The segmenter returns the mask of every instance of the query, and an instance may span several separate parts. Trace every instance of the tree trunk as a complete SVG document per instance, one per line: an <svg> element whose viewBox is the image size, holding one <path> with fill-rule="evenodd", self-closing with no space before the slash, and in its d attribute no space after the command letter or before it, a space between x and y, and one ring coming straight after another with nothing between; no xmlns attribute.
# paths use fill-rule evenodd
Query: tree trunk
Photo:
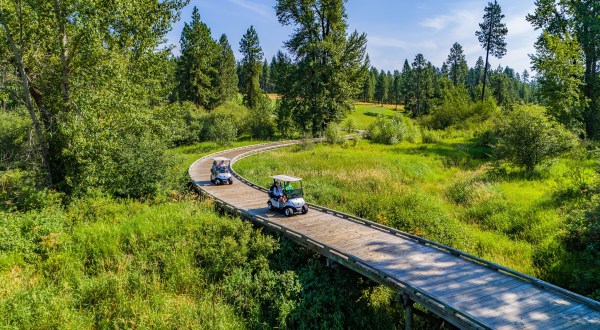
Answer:
<svg viewBox="0 0 600 330"><path fill-rule="evenodd" d="M489 31L486 48L486 59L484 69L483 86L482 91L481 102L485 101L484 100L486 83L488 69L488 65L489 53L492 29L492 24L490 23ZM491 23L491 18L490 21Z"/></svg>
<svg viewBox="0 0 600 330"><path fill-rule="evenodd" d="M7 39L12 48L18 67L19 73L23 86L23 96L36 133L36 136L40 145L42 157L42 165L46 170L46 177L48 185L52 185L52 175L48 161L48 147L43 134L41 126L36 116L31 97L28 79L26 75L22 57L20 50L15 43L2 11L0 11L0 22L3 26L6 34Z"/></svg>
<svg viewBox="0 0 600 330"><path fill-rule="evenodd" d="M58 0L54 0L54 9L56 18L59 24L61 52L60 53L62 71L61 78L61 91L63 95L64 107L65 112L69 112L71 105L70 95L69 72L70 62L69 51L67 46L68 40L65 24Z"/></svg>

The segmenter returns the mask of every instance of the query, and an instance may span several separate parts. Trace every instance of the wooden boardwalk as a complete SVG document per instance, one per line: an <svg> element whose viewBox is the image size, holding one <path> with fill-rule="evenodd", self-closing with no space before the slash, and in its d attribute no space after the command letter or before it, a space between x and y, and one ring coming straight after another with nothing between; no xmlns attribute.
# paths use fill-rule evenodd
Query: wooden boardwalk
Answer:
<svg viewBox="0 0 600 330"><path fill-rule="evenodd" d="M477 258L473 256L427 240L323 207L312 205L308 214L286 217L278 213L268 211L266 207L267 196L264 190L240 177L231 185L214 186L210 183L209 174L213 156L218 155L230 158L234 161L246 156L290 144L295 142L279 142L223 151L200 159L190 166L189 174L193 182L200 191L214 198L219 205L233 213L281 233L300 244L308 247L337 262L378 282L398 290L410 310L411 303L415 302L447 321L460 328L499 329L600 329L600 303L544 282Z"/></svg>

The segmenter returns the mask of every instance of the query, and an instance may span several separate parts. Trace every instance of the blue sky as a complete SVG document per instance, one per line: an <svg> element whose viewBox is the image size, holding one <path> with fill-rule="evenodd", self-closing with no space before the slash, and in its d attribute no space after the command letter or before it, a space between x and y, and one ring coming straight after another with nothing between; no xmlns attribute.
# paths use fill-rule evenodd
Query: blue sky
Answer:
<svg viewBox="0 0 600 330"><path fill-rule="evenodd" d="M411 63L417 53L421 53L438 68L446 59L453 43L458 42L462 45L470 67L474 65L479 56L485 57L484 51L480 46L475 35L478 25L482 20L483 10L488 1L476 0L412 0L349 0L346 4L349 29L367 33L368 43L367 49L373 65L380 69L388 70L401 69L405 58ZM167 35L168 43L175 45L175 53L178 54L179 40L183 24L190 21L193 6L198 7L202 19L210 28L215 39L225 32L231 44L237 59L239 59L239 41L250 25L254 25L258 33L265 56L270 60L277 50L283 48L283 42L287 39L294 29L279 24L275 15L275 0L192 0L182 13L181 20L174 25L172 31ZM525 68L531 72L529 54L534 53L533 45L538 34L525 19L526 13L532 13L534 9L534 0L499 0L509 32L507 38L507 55L500 59L490 57L490 61L494 68L499 64L511 67L521 73Z"/></svg>

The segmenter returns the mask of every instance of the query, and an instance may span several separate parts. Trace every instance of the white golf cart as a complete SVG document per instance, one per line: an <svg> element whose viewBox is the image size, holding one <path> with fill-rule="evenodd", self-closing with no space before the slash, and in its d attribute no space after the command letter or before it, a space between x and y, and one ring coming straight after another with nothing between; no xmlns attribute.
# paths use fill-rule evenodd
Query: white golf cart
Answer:
<svg viewBox="0 0 600 330"><path fill-rule="evenodd" d="M231 184L233 183L232 176L230 172L230 159L223 157L214 157L213 160L213 164L211 168L211 174L210 178L212 183L216 185L227 184L225 183Z"/></svg>
<svg viewBox="0 0 600 330"><path fill-rule="evenodd" d="M276 210L283 211L286 216L291 216L297 213L306 214L308 211L308 207L303 197L302 179L290 176L282 175L270 176L274 181L269 193L269 199L267 203L268 210ZM283 197L277 198L273 192L276 182L278 182L283 192Z"/></svg>

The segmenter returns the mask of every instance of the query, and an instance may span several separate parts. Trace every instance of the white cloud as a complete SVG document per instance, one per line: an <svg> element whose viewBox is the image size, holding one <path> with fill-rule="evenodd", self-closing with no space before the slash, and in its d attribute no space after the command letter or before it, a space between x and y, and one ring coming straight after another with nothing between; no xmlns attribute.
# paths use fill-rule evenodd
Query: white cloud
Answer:
<svg viewBox="0 0 600 330"><path fill-rule="evenodd" d="M228 0L229 2L234 4L238 6L252 11L262 16L267 17L272 19L274 16L274 12L272 8L268 6L261 4L256 3L250 0Z"/></svg>

